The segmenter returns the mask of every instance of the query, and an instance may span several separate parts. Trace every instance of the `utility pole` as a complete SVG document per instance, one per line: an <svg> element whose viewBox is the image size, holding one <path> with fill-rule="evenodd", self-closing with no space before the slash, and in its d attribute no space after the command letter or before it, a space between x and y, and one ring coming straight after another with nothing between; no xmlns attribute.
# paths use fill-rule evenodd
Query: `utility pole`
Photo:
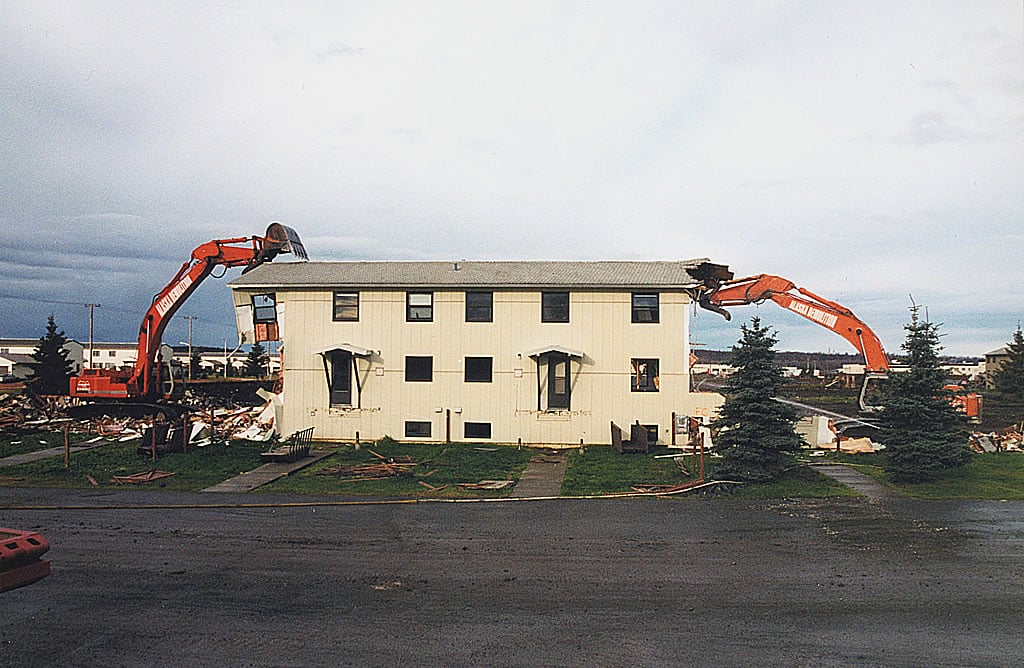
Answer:
<svg viewBox="0 0 1024 668"><path fill-rule="evenodd" d="M102 305L98 303L88 303L84 305L89 308L89 344L88 361L87 368L93 368L93 343L94 321L94 309Z"/></svg>
<svg viewBox="0 0 1024 668"><path fill-rule="evenodd" d="M188 379L190 382L193 378L193 359L192 352L193 330L193 322L196 317L197 316L191 315L183 317L188 320Z"/></svg>

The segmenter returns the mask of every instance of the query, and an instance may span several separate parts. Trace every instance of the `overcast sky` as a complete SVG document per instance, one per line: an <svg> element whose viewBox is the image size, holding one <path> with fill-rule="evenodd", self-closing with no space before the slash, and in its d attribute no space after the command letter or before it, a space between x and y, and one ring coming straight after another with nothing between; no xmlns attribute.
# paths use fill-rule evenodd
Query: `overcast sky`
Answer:
<svg viewBox="0 0 1024 668"><path fill-rule="evenodd" d="M144 309L196 246L211 239L259 234L275 219L298 229L313 260L674 259L708 257L742 274L774 273L850 307L875 330L891 353L899 350L912 296L941 327L946 353L979 355L1008 342L1024 314L1024 16L1021 0L801 2L320 2L7 2L0 13L0 192L0 336L39 337L51 312L70 337L88 339L88 302L103 304L96 312L96 340L134 340ZM694 341L722 350L736 342L740 324L756 314L777 329L780 350L851 351L840 337L770 304L736 309L731 324L704 310L694 319ZM218 346L236 339L227 281L209 280L179 312L164 338L173 345L188 336L184 315L196 315L194 341Z"/></svg>

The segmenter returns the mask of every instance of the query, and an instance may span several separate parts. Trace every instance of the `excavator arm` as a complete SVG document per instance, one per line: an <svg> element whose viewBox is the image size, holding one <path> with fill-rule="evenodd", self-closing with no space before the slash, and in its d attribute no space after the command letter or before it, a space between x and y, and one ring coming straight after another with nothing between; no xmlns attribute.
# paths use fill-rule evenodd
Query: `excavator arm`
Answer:
<svg viewBox="0 0 1024 668"><path fill-rule="evenodd" d="M837 303L824 298L779 276L762 274L725 282L702 295L699 301L701 306L730 318L729 313L725 307L760 303L769 300L788 310L831 330L845 339L864 356L867 373L886 373L889 369L888 357L877 335L849 309Z"/></svg>
<svg viewBox="0 0 1024 668"><path fill-rule="evenodd" d="M886 377L890 367L889 359L877 335L848 308L796 285L787 279L777 276L762 274L744 278L721 281L706 281L708 289L699 296L698 303L704 308L720 314L728 320L732 317L725 307L762 303L769 300L784 308L832 331L846 339L854 348L865 357L865 381L860 393L859 403L862 410L870 412L879 408L868 404L867 395L872 380Z"/></svg>
<svg viewBox="0 0 1024 668"><path fill-rule="evenodd" d="M271 223L264 236L242 237L211 241L197 247L171 280L154 298L140 325L135 364L130 372L93 369L84 369L82 375L71 378L71 395L87 399L153 401L168 398L163 390L164 370L158 357L164 330L177 310L199 286L218 267L244 267L243 272L272 260L281 253L290 253L303 260L309 259L296 231L279 223Z"/></svg>

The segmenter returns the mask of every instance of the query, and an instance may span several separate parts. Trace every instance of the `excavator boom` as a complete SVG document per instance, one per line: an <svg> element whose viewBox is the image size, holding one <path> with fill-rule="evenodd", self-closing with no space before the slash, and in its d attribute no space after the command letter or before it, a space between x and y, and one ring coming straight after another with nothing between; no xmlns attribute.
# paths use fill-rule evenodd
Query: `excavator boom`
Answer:
<svg viewBox="0 0 1024 668"><path fill-rule="evenodd" d="M283 253L289 253L304 261L309 258L295 230L279 223L271 223L264 236L242 237L210 241L195 248L174 276L154 298L140 325L135 363L130 371L88 368L70 379L70 394L83 399L151 402L172 399L180 394L180 388L173 387L172 377L158 356L164 330L177 310L210 274L218 267L243 267L243 273L271 260Z"/></svg>
<svg viewBox="0 0 1024 668"><path fill-rule="evenodd" d="M873 381L885 378L890 370L889 359L877 335L848 308L818 295L779 276L762 274L743 278L722 280L704 277L706 290L699 295L698 302L702 307L722 315L728 320L731 316L725 307L762 303L769 300L790 311L831 330L845 339L865 358L865 377L859 400L861 409L867 412L878 410L878 406L868 404L867 396ZM980 420L980 397L973 392L956 396L953 404L971 420Z"/></svg>

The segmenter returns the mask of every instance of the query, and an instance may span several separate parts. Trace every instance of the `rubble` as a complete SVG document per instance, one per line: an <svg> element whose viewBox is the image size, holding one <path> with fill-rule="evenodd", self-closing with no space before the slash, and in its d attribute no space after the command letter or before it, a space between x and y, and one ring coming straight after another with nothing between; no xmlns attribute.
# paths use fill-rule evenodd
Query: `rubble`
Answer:
<svg viewBox="0 0 1024 668"><path fill-rule="evenodd" d="M997 432L972 432L969 436L968 444L972 450L979 453L986 452L1017 452L1024 451L1024 438L1022 434L1024 430L1024 422L1019 425L1012 425Z"/></svg>
<svg viewBox="0 0 1024 668"><path fill-rule="evenodd" d="M0 433L17 436L50 431L65 423L72 422L72 431L96 435L89 443L95 443L102 439L124 442L142 438L145 431L153 426L153 420L144 418L115 418L108 415L87 419L71 420L68 416L69 410L77 404L77 400L63 396L36 397L26 394L2 393L0 397ZM190 424L189 446L201 447L219 439L246 440L265 442L275 437L282 405L281 395L267 392L260 395L267 400L262 406L246 407L215 405L208 401L202 406L185 406Z"/></svg>

